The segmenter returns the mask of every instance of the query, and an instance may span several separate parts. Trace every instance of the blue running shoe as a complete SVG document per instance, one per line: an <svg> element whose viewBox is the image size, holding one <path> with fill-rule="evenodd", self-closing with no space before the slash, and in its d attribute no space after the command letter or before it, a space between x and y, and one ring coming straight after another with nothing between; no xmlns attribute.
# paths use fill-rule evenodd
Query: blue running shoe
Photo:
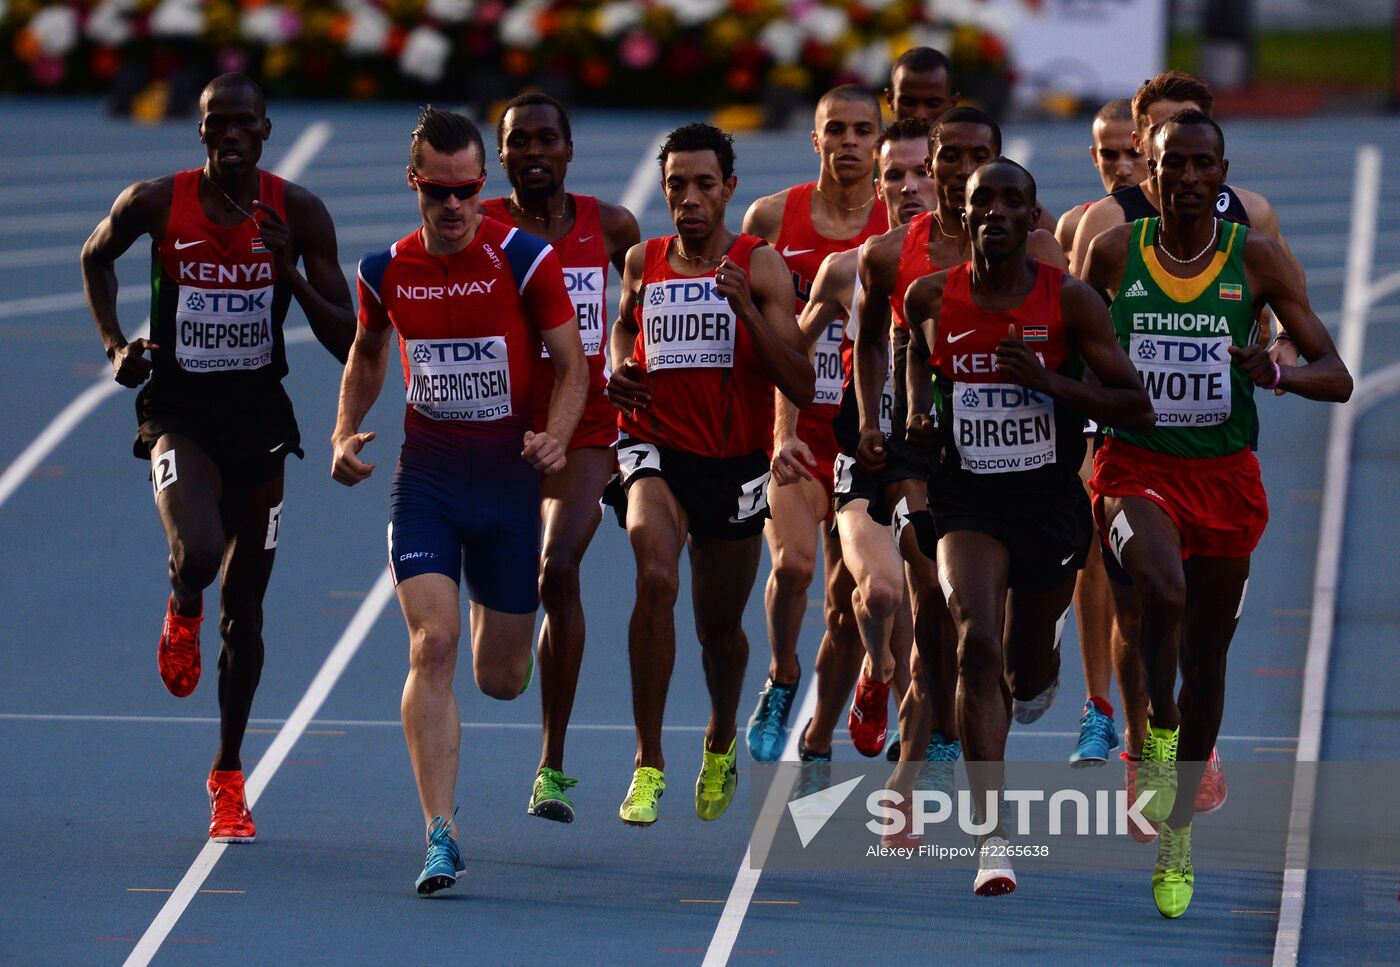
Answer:
<svg viewBox="0 0 1400 967"><path fill-rule="evenodd" d="M938 730L933 730L915 786L919 790L938 790L952 796L954 791L955 775L955 764L961 756L961 745L959 740L946 738Z"/></svg>
<svg viewBox="0 0 1400 967"><path fill-rule="evenodd" d="M438 891L453 886L458 876L466 870L462 866L458 845L450 833L450 824L448 818L439 816L432 820L429 833L429 844L424 868L415 884L418 895L428 896Z"/></svg>
<svg viewBox="0 0 1400 967"><path fill-rule="evenodd" d="M1113 717L1105 714L1091 701L1083 706L1078 743L1076 749L1069 757L1069 764L1079 768L1103 765L1112 751L1120 745Z"/></svg>
<svg viewBox="0 0 1400 967"><path fill-rule="evenodd" d="M889 731L887 738L888 744L885 751L885 757L888 762L898 762L900 758L901 750L900 738L898 728Z"/></svg>
<svg viewBox="0 0 1400 967"><path fill-rule="evenodd" d="M747 725L746 738L751 755L756 761L771 762L779 759L784 749L789 730L788 721L792 705L798 686L798 682L788 685L777 684L769 677L760 696L758 703Z"/></svg>
<svg viewBox="0 0 1400 967"><path fill-rule="evenodd" d="M799 799L823 791L831 786L831 773L832 752L816 753L806 747L805 741L806 727L804 726L798 745L798 755L801 763L797 788L790 799Z"/></svg>

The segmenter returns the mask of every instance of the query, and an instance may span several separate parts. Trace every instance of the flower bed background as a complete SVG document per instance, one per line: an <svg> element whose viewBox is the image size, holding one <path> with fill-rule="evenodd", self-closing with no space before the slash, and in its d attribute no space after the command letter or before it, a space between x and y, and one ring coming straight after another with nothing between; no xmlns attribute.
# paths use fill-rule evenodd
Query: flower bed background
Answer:
<svg viewBox="0 0 1400 967"><path fill-rule="evenodd" d="M0 91L132 94L153 82L167 84L170 98L186 97L213 73L234 70L256 76L271 96L374 98L448 96L485 106L532 83L584 104L672 107L770 103L787 95L809 100L835 84L851 81L884 87L892 59L910 46L931 45L952 56L963 92L998 111L1010 86L1005 14L979 0L526 0L341 0L337 3L255 0L95 0L61 3L0 0Z"/></svg>

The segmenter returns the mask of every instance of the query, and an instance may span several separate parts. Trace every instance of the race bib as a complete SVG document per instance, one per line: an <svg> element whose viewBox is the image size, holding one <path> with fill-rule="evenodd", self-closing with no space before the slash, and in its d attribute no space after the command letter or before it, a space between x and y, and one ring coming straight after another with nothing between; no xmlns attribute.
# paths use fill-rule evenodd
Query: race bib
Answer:
<svg viewBox="0 0 1400 967"><path fill-rule="evenodd" d="M648 372L657 372L669 369L733 367L737 322L727 300L715 290L712 277L691 280L672 280L647 284L642 319Z"/></svg>
<svg viewBox="0 0 1400 967"><path fill-rule="evenodd" d="M880 400L880 410L878 416L878 423L880 431L888 437L892 432L893 418L895 403L894 372L893 367L893 353L889 352L887 356L887 370L884 384L882 388ZM936 412L932 414L936 418Z"/></svg>
<svg viewBox="0 0 1400 967"><path fill-rule="evenodd" d="M494 336L471 339L445 340L406 340L406 349L409 371L407 402L422 414L434 420L493 421L512 416L509 362L505 337Z"/></svg>
<svg viewBox="0 0 1400 967"><path fill-rule="evenodd" d="M272 328L273 286L256 289L211 289L180 285L175 314L175 357L182 369L192 372L215 372L256 370L272 363L274 343Z"/></svg>
<svg viewBox="0 0 1400 967"><path fill-rule="evenodd" d="M1156 409L1158 427L1205 427L1222 425L1229 419L1231 408L1229 335L1187 338L1149 333L1131 333L1128 353Z"/></svg>
<svg viewBox="0 0 1400 967"><path fill-rule="evenodd" d="M573 304L585 356L597 356L602 352L605 272L598 268L565 268L563 272L566 286ZM542 345L541 358L549 358L548 349Z"/></svg>
<svg viewBox="0 0 1400 967"><path fill-rule="evenodd" d="M833 467L833 492L837 494L847 494L852 492L854 488L853 472L855 467L855 460L843 452L838 452L834 458Z"/></svg>
<svg viewBox="0 0 1400 967"><path fill-rule="evenodd" d="M838 320L827 327L816 344L813 362L816 377L813 404L839 405L842 397L844 377L841 355L841 348L845 322Z"/></svg>
<svg viewBox="0 0 1400 967"><path fill-rule="evenodd" d="M955 382L952 399L955 441L964 467L974 473L987 474L1025 471L1048 465L1055 461L1056 435L1053 400L1024 387L1009 383L971 383Z"/></svg>
<svg viewBox="0 0 1400 967"><path fill-rule="evenodd" d="M638 442L619 448L617 456L619 472L624 484L639 472L648 475L661 474L661 462L659 449L654 444Z"/></svg>
<svg viewBox="0 0 1400 967"><path fill-rule="evenodd" d="M767 493L771 472L765 471L762 475L742 484L737 502L735 515L730 518L730 523L739 523L768 510Z"/></svg>

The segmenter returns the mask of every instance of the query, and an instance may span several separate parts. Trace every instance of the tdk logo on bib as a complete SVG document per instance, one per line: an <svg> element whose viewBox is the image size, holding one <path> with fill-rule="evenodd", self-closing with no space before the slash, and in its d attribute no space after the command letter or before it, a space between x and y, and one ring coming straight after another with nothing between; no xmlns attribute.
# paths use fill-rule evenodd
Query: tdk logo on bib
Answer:
<svg viewBox="0 0 1400 967"><path fill-rule="evenodd" d="M651 373L668 369L733 367L736 321L727 299L715 291L712 279L691 281L681 280L653 283L643 313L643 329L647 368Z"/></svg>
<svg viewBox="0 0 1400 967"><path fill-rule="evenodd" d="M272 363L274 340L270 312L272 287L244 290L216 290L181 286L176 304L175 333L176 337L175 354L181 369L192 372L246 371L260 368Z"/></svg>
<svg viewBox="0 0 1400 967"><path fill-rule="evenodd" d="M954 388L958 405L954 409L954 435L963 466L974 473L982 474L1024 471L1054 463L1056 446L1053 399L1012 383L957 383Z"/></svg>
<svg viewBox="0 0 1400 967"><path fill-rule="evenodd" d="M599 268L585 268L565 267L563 271L565 287L571 298L585 355L596 356L602 353L605 271ZM542 346L541 357L548 357L548 349Z"/></svg>
<svg viewBox="0 0 1400 967"><path fill-rule="evenodd" d="M498 420L512 415L510 377L506 342L501 336L470 339L446 340L407 340L409 367L406 401L424 415L435 420L486 421Z"/></svg>
<svg viewBox="0 0 1400 967"><path fill-rule="evenodd" d="M1216 426L1225 423L1231 413L1229 335L1179 338L1135 332L1130 335L1129 351L1144 386L1153 402L1159 427L1178 426Z"/></svg>

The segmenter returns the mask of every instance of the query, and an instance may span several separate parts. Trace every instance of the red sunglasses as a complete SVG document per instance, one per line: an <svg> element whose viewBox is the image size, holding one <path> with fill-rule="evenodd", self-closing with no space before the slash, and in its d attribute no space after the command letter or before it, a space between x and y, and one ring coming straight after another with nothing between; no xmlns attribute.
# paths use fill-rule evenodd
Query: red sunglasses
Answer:
<svg viewBox="0 0 1400 967"><path fill-rule="evenodd" d="M478 194L486 181L485 173L478 179L457 183L444 183L426 179L409 168L409 174L416 188L435 201L444 201L450 196L454 196L460 200L466 201Z"/></svg>

